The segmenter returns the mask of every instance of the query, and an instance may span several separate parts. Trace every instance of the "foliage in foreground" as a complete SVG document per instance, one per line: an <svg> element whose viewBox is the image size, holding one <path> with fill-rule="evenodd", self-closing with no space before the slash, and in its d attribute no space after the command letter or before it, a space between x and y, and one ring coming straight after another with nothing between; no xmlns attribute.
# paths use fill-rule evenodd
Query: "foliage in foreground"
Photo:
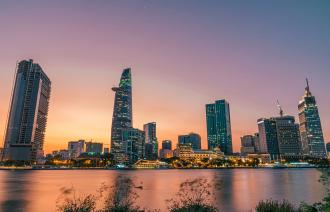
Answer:
<svg viewBox="0 0 330 212"><path fill-rule="evenodd" d="M299 210L295 208L296 207L286 200L280 201L273 200L269 199L271 200L260 201L256 207L256 212L295 212Z"/></svg>
<svg viewBox="0 0 330 212"><path fill-rule="evenodd" d="M72 188L67 189L65 188L62 189L62 196L57 203L57 207L58 211L65 212L141 212L145 211L138 208L140 207L135 206L135 202L139 195L135 191L136 187L132 179L124 176L118 176L113 186L109 187L103 184L98 191L98 195L93 195L81 196L77 197L74 189ZM103 201L103 205L102 209L96 209L99 201Z"/></svg>
<svg viewBox="0 0 330 212"><path fill-rule="evenodd" d="M180 184L180 188L176 195L176 198L167 200L168 206L169 211L174 212L215 212L219 210L212 205L212 197L213 195L211 191L211 185L206 179L198 178L192 180L188 180Z"/></svg>

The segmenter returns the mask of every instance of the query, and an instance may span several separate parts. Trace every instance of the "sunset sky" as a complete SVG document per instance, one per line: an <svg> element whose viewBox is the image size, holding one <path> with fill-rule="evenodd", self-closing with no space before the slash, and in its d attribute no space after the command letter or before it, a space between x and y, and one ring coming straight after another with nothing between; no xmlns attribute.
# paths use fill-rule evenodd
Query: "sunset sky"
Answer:
<svg viewBox="0 0 330 212"><path fill-rule="evenodd" d="M171 139L176 144L178 135L193 132L199 133L202 137L202 147L207 148L205 112L205 104L224 98L230 103L231 111L234 151L239 151L240 136L257 132L256 119L278 115L276 100L279 100L286 114L297 116L297 105L304 92L306 76L310 79L311 90L317 99L326 141L330 141L330 1L305 1L301 0L283 1L261 1L181 0L148 1L112 0L74 0L38 1L0 0L0 137L4 136L16 61L30 58L39 63L52 81L52 90L45 144L46 154L53 150L67 148L67 141L81 139L98 141L109 145L114 95L110 88L119 83L122 68L131 67L133 80L133 117L134 127L142 129L143 124L152 121L157 122L158 140Z"/></svg>

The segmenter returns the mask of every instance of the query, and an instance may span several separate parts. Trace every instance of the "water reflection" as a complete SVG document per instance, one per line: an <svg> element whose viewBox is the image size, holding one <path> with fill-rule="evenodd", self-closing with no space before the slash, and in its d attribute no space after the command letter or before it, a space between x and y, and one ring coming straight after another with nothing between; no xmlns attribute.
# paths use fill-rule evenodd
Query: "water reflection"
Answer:
<svg viewBox="0 0 330 212"><path fill-rule="evenodd" d="M324 196L326 191L318 181L320 174L316 169L293 169L289 170L257 169L227 169L225 170L152 170L130 171L96 170L85 170L21 171L0 171L0 211L31 211L35 212L44 211L46 207L48 211L56 211L56 202L61 194L61 188L66 187L74 187L77 194L82 195L89 194L93 194L97 195L97 190L104 184L110 186L114 185L119 179L127 177L133 180L139 188L135 190L139 196L136 202L141 208L154 209L161 209L161 211L167 211L167 206L165 200L173 198L178 191L180 184L188 179L201 178L206 178L212 183L217 205L222 211L250 211L261 200L270 198L279 200L286 199L298 204L302 201L307 201L310 203L320 201ZM215 184L221 184L220 190Z"/></svg>
<svg viewBox="0 0 330 212"><path fill-rule="evenodd" d="M33 185L32 177L30 176L34 173L23 171L6 171L1 173L1 187L2 187L0 207L0 211L8 212L11 211L27 211L27 207L30 202L26 197L30 195L29 194Z"/></svg>

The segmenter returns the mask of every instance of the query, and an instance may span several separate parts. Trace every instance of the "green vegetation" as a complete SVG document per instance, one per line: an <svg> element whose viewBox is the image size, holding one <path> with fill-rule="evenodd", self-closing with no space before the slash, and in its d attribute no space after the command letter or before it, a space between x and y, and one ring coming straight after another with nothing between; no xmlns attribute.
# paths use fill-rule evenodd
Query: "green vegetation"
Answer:
<svg viewBox="0 0 330 212"><path fill-rule="evenodd" d="M256 212L296 212L297 210L294 205L293 205L289 202L286 200L280 201L270 200L266 200L258 203L258 204L256 207Z"/></svg>
<svg viewBox="0 0 330 212"><path fill-rule="evenodd" d="M192 180L188 180L180 184L180 188L176 195L176 198L167 200L168 206L169 211L174 212L215 212L219 210L216 207L212 205L212 197L214 196L211 191L211 185L206 179L198 178Z"/></svg>
<svg viewBox="0 0 330 212"><path fill-rule="evenodd" d="M62 194L57 203L57 207L58 211L65 212L141 212L145 211L136 206L135 207L135 202L138 197L138 195L135 190L138 188L131 179L125 176L117 176L116 180L112 186L107 186L103 184L98 191L98 195L91 195L91 194L84 196L77 196L75 190L72 188L67 189L65 188L61 189ZM103 206L99 209L97 209L98 202L101 202Z"/></svg>

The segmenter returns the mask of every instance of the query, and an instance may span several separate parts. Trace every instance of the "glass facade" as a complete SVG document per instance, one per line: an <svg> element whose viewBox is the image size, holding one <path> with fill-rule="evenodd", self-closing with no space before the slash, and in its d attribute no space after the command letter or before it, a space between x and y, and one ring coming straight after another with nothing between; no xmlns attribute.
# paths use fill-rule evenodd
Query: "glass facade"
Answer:
<svg viewBox="0 0 330 212"><path fill-rule="evenodd" d="M124 149L125 158L122 162L128 164L132 164L139 160L144 158L145 134L143 133L145 132L138 129L132 128L122 129L122 141Z"/></svg>
<svg viewBox="0 0 330 212"><path fill-rule="evenodd" d="M9 115L5 139L4 158L6 160L23 160L28 161L30 160L35 161L38 159L43 157L43 148L46 128L50 95L51 89L51 82L40 66L37 64L33 63L33 60L23 60L18 63L13 90Z"/></svg>
<svg viewBox="0 0 330 212"><path fill-rule="evenodd" d="M317 158L326 158L326 152L323 134L317 103L315 98L310 91L309 85L307 80L307 86L305 89L305 93L302 99L299 103L298 107L299 113L299 120L300 124L299 125L302 144L303 153L305 155Z"/></svg>
<svg viewBox="0 0 330 212"><path fill-rule="evenodd" d="M283 116L279 117L274 117L267 119L258 119L259 137L259 141L262 148L262 153L269 153L272 160L289 159L298 159L302 156L301 153L301 143L299 133L299 126L295 122L295 118L292 116Z"/></svg>
<svg viewBox="0 0 330 212"><path fill-rule="evenodd" d="M178 138L178 143L181 144L191 144L191 145L194 150L200 150L201 148L201 138L199 134L193 133L191 133L187 135L179 135Z"/></svg>
<svg viewBox="0 0 330 212"><path fill-rule="evenodd" d="M155 122L151 122L144 125L145 139L145 144L149 147L145 149L149 151L147 151L145 157L146 155L146 159L151 160L156 160L158 157L158 142L156 134L156 124Z"/></svg>
<svg viewBox="0 0 330 212"><path fill-rule="evenodd" d="M206 104L206 117L207 127L208 149L212 150L218 146L226 155L230 155L233 153L232 146L232 138L231 127L230 112L229 103L225 100L219 100L212 104Z"/></svg>
<svg viewBox="0 0 330 212"><path fill-rule="evenodd" d="M279 151L277 133L276 123L275 119L265 119L263 118L258 120L259 138L261 153L269 153L272 160L277 160L280 158L279 155Z"/></svg>
<svg viewBox="0 0 330 212"><path fill-rule="evenodd" d="M131 73L131 69L129 68L123 70L120 81L118 87L113 87L112 89L115 93L115 98L114 105L112 122L111 137L111 152L114 156L114 160L118 162L125 162L125 149L122 140L122 133L123 129L130 128L132 127L132 92Z"/></svg>

